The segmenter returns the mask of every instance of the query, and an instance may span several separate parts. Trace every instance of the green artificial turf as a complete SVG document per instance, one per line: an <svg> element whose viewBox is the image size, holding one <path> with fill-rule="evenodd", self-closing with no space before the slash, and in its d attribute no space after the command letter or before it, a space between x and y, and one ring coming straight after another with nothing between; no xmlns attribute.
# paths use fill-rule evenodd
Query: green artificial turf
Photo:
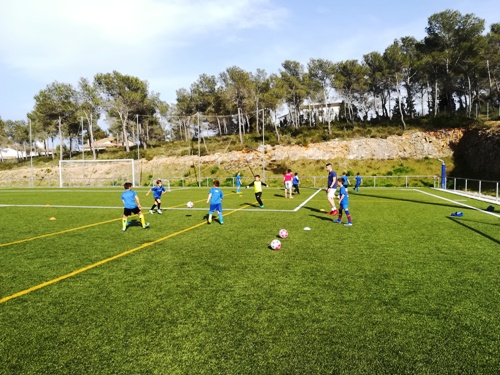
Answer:
<svg viewBox="0 0 500 375"><path fill-rule="evenodd" d="M258 208L251 188L236 195L233 189L224 188L224 225L205 223L207 188L176 189L162 196L163 215L146 213L153 201L144 188L137 188L150 229L145 230L136 224L121 232L122 206L120 196L123 189L0 190L1 219L0 252L0 374L438 374L497 374L500 367L500 218L483 211L489 204L428 189L364 188L360 194L349 193L353 227L333 224L324 192L305 188L292 199L284 199L283 190L272 188L263 191L264 210ZM279 251L270 250L269 244L283 227L290 232ZM187 200L196 203L194 209L186 209ZM464 211L464 217L450 217L456 211Z"/></svg>

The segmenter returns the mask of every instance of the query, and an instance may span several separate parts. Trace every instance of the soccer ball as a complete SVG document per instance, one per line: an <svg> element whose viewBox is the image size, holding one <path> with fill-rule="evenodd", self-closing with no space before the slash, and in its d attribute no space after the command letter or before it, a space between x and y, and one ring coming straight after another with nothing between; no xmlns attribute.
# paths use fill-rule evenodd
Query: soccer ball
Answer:
<svg viewBox="0 0 500 375"><path fill-rule="evenodd" d="M187 203L187 207L189 208L193 208L194 207L194 203L192 201L188 201Z"/></svg>
<svg viewBox="0 0 500 375"><path fill-rule="evenodd" d="M287 238L288 236L288 231L285 229L281 229L279 232L279 237L282 238Z"/></svg>
<svg viewBox="0 0 500 375"><path fill-rule="evenodd" d="M280 249L282 245L280 241L276 239L275 239L271 241L270 246L273 250L278 250Z"/></svg>

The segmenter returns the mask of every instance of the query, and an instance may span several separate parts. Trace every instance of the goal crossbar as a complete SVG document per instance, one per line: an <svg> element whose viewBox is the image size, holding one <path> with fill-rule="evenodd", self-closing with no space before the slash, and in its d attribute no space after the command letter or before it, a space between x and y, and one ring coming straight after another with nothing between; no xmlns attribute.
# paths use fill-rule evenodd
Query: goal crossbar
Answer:
<svg viewBox="0 0 500 375"><path fill-rule="evenodd" d="M135 170L134 159L106 159L104 160L59 160L59 186L60 188L64 187L64 173L63 171L67 165L71 164L76 165L81 165L83 168L83 172L81 175L80 180L87 178L92 181L92 175L85 177L85 166L87 165L89 166L102 163L130 163L130 176L132 185L136 188L135 175Z"/></svg>

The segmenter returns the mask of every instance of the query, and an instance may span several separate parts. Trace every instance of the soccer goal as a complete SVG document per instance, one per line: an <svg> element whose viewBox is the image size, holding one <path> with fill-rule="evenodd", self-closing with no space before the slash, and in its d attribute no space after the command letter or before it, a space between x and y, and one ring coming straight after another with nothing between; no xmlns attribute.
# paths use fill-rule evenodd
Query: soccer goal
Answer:
<svg viewBox="0 0 500 375"><path fill-rule="evenodd" d="M122 185L126 182L131 182L135 188L136 185L134 159L110 159L106 160L59 160L59 187L93 187L116 186Z"/></svg>

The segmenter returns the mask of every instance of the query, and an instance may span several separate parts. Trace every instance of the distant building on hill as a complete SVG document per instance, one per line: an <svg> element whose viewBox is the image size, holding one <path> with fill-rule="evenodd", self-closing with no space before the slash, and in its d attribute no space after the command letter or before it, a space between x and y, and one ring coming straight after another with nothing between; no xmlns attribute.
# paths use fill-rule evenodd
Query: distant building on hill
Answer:
<svg viewBox="0 0 500 375"><path fill-rule="evenodd" d="M98 140L94 140L94 141L93 145L95 150L104 150L108 148L120 147L126 145L122 142L116 142L112 134L110 136ZM82 147L85 152L90 151L90 147L88 143L87 143L82 146ZM129 140L128 143L130 148L136 145L135 143Z"/></svg>

